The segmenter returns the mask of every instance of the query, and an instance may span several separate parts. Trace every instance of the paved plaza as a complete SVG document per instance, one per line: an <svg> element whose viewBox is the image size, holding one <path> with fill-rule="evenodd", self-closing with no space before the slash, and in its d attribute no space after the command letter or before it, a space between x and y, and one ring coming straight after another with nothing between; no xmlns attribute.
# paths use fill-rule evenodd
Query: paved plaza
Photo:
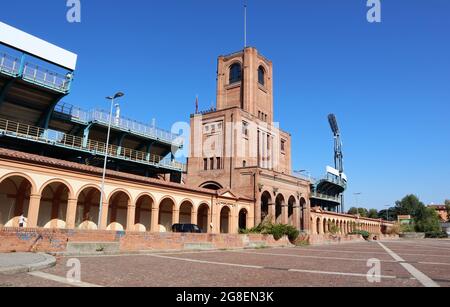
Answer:
<svg viewBox="0 0 450 307"><path fill-rule="evenodd" d="M164 287L312 287L333 286L344 287L351 286L374 287L382 286L393 287L414 287L431 286L450 287L450 240L436 240L408 241L401 240L397 241L362 243L294 248L281 248L250 250L234 250L160 253L141 255L97 256L80 257L82 283L69 283L65 277L70 269L67 265L69 258L58 258L56 266L39 272L23 273L11 275L0 275L0 286L59 286L63 287L78 286L121 287L125 286ZM367 278L367 274L378 260L381 265L380 277L380 282L370 283Z"/></svg>

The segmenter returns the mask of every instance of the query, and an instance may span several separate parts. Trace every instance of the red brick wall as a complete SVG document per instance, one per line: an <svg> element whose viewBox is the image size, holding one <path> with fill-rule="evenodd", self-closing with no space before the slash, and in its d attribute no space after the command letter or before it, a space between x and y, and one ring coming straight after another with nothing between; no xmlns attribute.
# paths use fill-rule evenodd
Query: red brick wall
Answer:
<svg viewBox="0 0 450 307"><path fill-rule="evenodd" d="M9 228L0 228L0 253L15 252L27 252L31 251L42 252L65 252L68 242L119 242L121 252L157 250L179 250L183 249L186 243L208 243L215 248L243 248L247 246L247 243L260 243L264 242L267 246L286 246L290 244L286 238L279 241L275 241L272 236L256 235L238 235L186 234L164 233L143 233L100 231L70 230L25 229Z"/></svg>

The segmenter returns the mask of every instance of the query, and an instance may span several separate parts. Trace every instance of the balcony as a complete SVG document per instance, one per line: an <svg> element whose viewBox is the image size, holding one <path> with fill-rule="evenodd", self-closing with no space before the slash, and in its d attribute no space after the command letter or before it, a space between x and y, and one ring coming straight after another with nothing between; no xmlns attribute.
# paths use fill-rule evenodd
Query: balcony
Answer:
<svg viewBox="0 0 450 307"><path fill-rule="evenodd" d="M186 169L184 164L159 156L127 148L119 147L111 144L106 150L106 144L102 142L91 140L86 140L80 137L75 136L52 130L46 130L41 128L3 119L0 119L0 133L6 136L13 137L38 143L61 147L68 149L80 151L100 156L104 156L107 150L110 157L120 160L138 163L151 166L158 168L164 168L182 172Z"/></svg>
<svg viewBox="0 0 450 307"><path fill-rule="evenodd" d="M70 86L72 81L72 74L63 75L39 66L35 64L24 61L24 56L21 58L11 56L3 52L0 56L0 73L15 78L20 78L26 82L46 88L63 94L68 94L70 90Z"/></svg>
<svg viewBox="0 0 450 307"><path fill-rule="evenodd" d="M337 196L328 195L316 192L311 192L311 198L313 198L323 200L330 201L338 203L340 203L340 198L341 197Z"/></svg>
<svg viewBox="0 0 450 307"><path fill-rule="evenodd" d="M183 141L180 136L158 128L133 120L122 117L118 118L113 117L111 122L112 126L118 129L133 133L140 136L157 140L181 147L183 145ZM110 117L109 112L102 110L96 109L89 111L82 110L82 109L72 105L64 103L61 103L56 106L55 111L57 113L68 115L70 116L72 121L78 122L84 124L93 123L97 123L108 126L110 121Z"/></svg>

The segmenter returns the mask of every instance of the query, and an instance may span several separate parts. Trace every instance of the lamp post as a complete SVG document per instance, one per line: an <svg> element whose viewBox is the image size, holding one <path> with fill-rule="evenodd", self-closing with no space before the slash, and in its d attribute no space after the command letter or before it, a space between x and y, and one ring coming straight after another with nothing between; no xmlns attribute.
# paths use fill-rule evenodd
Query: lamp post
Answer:
<svg viewBox="0 0 450 307"><path fill-rule="evenodd" d="M390 205L385 205L386 208L387 206L387 221L389 222L390 221L389 216L389 211Z"/></svg>
<svg viewBox="0 0 450 307"><path fill-rule="evenodd" d="M358 199L361 194L362 196L362 193L360 192L356 193L354 193L355 198L356 202L356 208L359 209L359 199Z"/></svg>
<svg viewBox="0 0 450 307"><path fill-rule="evenodd" d="M104 163L102 179L101 190L99 209L98 226L99 231L102 227L102 217L103 205L103 201L105 198L105 187L106 171L108 159L109 142L112 122L112 116L114 104L114 101L119 98L124 96L123 92L119 92L114 95L115 96L109 96L105 98L111 101L111 104L109 118L109 122L107 136L105 152Z"/></svg>

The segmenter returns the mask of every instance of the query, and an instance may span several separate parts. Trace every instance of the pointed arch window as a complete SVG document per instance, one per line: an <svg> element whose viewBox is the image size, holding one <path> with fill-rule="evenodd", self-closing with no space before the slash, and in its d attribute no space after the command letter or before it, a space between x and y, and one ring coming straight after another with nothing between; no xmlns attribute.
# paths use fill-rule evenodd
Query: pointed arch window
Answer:
<svg viewBox="0 0 450 307"><path fill-rule="evenodd" d="M238 63L234 63L236 64L231 65L230 69L230 73L229 82L231 84L239 82L242 80L242 69L240 64Z"/></svg>

